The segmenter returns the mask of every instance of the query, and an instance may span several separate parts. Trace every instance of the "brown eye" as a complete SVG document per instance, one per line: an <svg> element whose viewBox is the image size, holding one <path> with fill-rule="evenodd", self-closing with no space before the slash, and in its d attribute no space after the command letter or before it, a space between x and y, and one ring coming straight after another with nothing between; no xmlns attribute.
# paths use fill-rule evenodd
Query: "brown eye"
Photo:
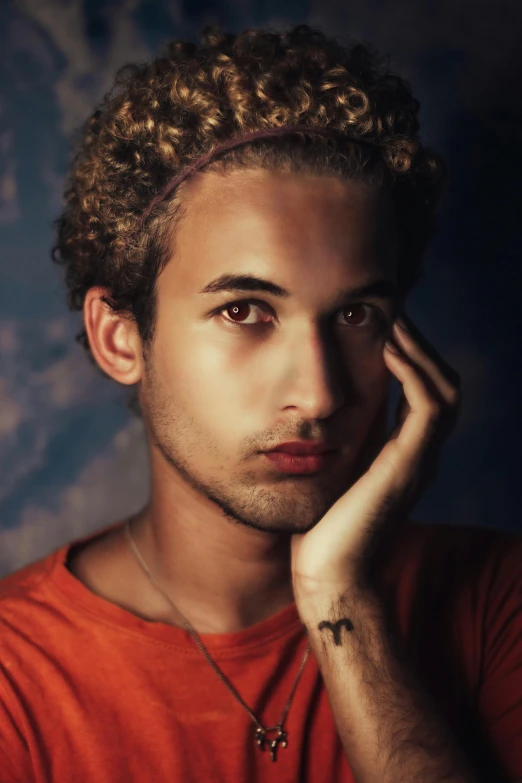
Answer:
<svg viewBox="0 0 522 783"><path fill-rule="evenodd" d="M228 326L242 328L261 326L268 324L273 320L273 316L268 311L272 309L264 302L250 299L226 303L215 311L214 315L219 316ZM386 327L386 317L384 312L376 306L364 303L356 303L339 311L336 317L336 325L343 327L348 331L365 332L376 327L380 329ZM256 308L265 314L266 318L247 321L246 319L254 317L256 312L252 313L252 308Z"/></svg>
<svg viewBox="0 0 522 783"><path fill-rule="evenodd" d="M228 317L224 320L229 320L236 325L241 326L245 325L248 326L260 324L261 320L254 323L244 323L244 319L249 317L249 311L254 307L260 307L260 306L248 300L241 301L225 305L220 311L222 313L226 313Z"/></svg>
<svg viewBox="0 0 522 783"><path fill-rule="evenodd" d="M363 308L368 306L359 304L355 304L343 310L343 316L351 325L356 326L360 326L365 319L367 314Z"/></svg>

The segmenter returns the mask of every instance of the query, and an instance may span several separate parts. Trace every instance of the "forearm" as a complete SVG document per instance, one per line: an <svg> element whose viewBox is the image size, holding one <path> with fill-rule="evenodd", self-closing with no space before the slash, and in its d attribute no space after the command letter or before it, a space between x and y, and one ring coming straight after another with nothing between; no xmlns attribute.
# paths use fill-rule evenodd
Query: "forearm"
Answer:
<svg viewBox="0 0 522 783"><path fill-rule="evenodd" d="M477 783L465 757L446 724L438 714L429 694L417 679L407 663L404 651L386 617L383 605L375 595L347 589L341 597L308 600L300 605L300 612L325 683L337 728L357 783L402 783L412 781L427 783ZM333 627L322 625L324 621L332 623Z"/></svg>

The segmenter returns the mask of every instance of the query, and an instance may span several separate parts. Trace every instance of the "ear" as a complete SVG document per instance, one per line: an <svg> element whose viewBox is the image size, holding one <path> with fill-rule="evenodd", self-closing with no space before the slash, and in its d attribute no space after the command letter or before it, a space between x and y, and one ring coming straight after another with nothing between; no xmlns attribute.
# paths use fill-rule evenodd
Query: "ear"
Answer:
<svg viewBox="0 0 522 783"><path fill-rule="evenodd" d="M105 373L119 383L126 385L133 385L141 380L144 369L144 364L142 352L142 343L135 320L128 314L118 314L113 312L107 303L102 301L101 296L110 297L108 289L98 286L90 288L86 295L83 308L85 328L88 336L90 348L97 363Z"/></svg>

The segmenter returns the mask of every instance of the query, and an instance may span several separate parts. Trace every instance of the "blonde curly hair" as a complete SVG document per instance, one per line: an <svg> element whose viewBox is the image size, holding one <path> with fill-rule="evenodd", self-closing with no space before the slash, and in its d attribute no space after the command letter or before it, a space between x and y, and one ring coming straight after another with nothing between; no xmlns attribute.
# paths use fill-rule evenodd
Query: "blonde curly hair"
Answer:
<svg viewBox="0 0 522 783"><path fill-rule="evenodd" d="M419 105L406 81L390 72L385 61L368 45L358 43L346 46L303 23L283 32L249 29L237 34L226 34L220 25L208 25L200 35L199 43L174 41L166 45L166 55L148 62L123 66L116 74L115 83L79 131L65 191L65 207L55 222L56 241L52 249L52 260L65 268L68 307L81 312L87 291L93 286L105 286L111 294L104 300L114 311L135 320L146 352L154 336L156 309L156 279L172 255L176 227L183 216L183 183L141 222L143 212L168 180L196 158L230 138L255 130L298 124L340 132L334 140L300 134L259 140L225 152L203 170L225 171L240 167L333 176L358 180L389 190L395 207L400 242L399 291L405 296L420 278L423 254L435 228L434 214L447 173L442 159L420 142L418 116ZM96 367L84 327L76 337ZM135 394L128 400L135 415L141 415ZM357 144L357 138L371 143Z"/></svg>

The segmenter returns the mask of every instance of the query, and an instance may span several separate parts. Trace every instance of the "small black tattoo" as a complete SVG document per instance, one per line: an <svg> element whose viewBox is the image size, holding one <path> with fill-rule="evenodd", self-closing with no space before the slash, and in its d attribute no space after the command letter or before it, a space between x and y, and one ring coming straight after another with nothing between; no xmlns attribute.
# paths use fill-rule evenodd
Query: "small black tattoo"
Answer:
<svg viewBox="0 0 522 783"><path fill-rule="evenodd" d="M329 628L332 632L336 646L341 646L341 641L340 636L342 627L345 627L347 631L354 630L354 626L350 620L346 618L340 620L335 623L328 621L323 621L319 624L318 629L321 630L325 628Z"/></svg>

